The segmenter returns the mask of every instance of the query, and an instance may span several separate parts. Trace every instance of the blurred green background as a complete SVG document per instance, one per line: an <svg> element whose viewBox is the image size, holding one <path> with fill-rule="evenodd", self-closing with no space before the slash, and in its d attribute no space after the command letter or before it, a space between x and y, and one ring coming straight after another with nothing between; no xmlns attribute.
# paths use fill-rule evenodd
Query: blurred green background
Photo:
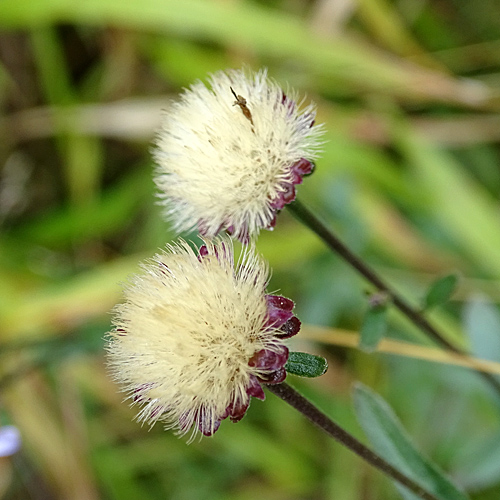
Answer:
<svg viewBox="0 0 500 500"><path fill-rule="evenodd" d="M161 429L140 427L105 372L103 334L110 329L110 310L121 298L120 282L173 236L155 204L150 148L162 112L184 87L211 72L231 67L268 68L271 78L294 87L319 105L318 121L325 123L327 141L315 172L298 190L300 199L320 213L344 240L417 305L432 279L454 270L463 276L453 301L431 313L431 319L448 333L450 339L484 358L500 362L500 209L500 5L499 1L423 0L182 0L1 0L0 5L0 223L0 425L16 424L24 437L22 452L0 460L0 497L5 499L136 500L152 499L311 500L388 500L400 498L390 481L322 434L269 393L265 402L254 401L245 419L235 426L225 421L215 436L190 445ZM361 380L387 398L419 448L443 468L477 500L500 499L500 404L478 377L466 369L403 357L373 354L308 340L306 328L294 347L327 356L331 370L312 382L288 378L341 424L364 440L353 411L350 393L352 381ZM357 332L365 313L368 286L284 210L273 233L263 232L257 245L274 270L270 287L293 299L302 322ZM390 337L425 344L430 343L397 313L390 314Z"/></svg>

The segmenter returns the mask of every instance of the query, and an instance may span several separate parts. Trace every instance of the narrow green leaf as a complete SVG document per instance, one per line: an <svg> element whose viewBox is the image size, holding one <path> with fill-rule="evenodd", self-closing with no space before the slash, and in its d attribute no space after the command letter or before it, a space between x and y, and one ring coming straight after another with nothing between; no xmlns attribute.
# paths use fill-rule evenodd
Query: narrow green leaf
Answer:
<svg viewBox="0 0 500 500"><path fill-rule="evenodd" d="M388 404L378 395L364 385L357 383L354 390L354 404L357 417L360 424L374 447L381 456L404 474L410 477L424 488L443 500L464 500L468 498L436 465L418 451L412 443L406 431ZM417 496L400 486L397 486L404 498L410 500L417 500Z"/></svg>
<svg viewBox="0 0 500 500"><path fill-rule="evenodd" d="M451 297L455 291L458 283L458 276L455 274L450 274L434 281L429 288L423 300L423 309L427 310L433 307L441 305L447 302Z"/></svg>
<svg viewBox="0 0 500 500"><path fill-rule="evenodd" d="M360 330L360 339L359 348L366 352L372 352L376 349L378 344L385 334L387 329L387 305L378 305L374 307L369 308L364 317Z"/></svg>
<svg viewBox="0 0 500 500"><path fill-rule="evenodd" d="M327 370L328 364L325 358L307 353L301 352L290 352L288 360L285 366L285 368L288 373L304 377L314 378L323 375Z"/></svg>

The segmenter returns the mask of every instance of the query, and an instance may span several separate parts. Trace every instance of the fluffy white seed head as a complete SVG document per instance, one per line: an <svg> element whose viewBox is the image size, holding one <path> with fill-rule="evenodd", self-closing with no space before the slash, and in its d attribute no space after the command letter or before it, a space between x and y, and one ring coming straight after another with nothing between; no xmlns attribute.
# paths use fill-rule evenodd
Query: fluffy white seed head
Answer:
<svg viewBox="0 0 500 500"><path fill-rule="evenodd" d="M133 277L125 290L125 302L115 308L114 329L109 335L108 356L110 367L115 379L129 395L134 404L143 404L138 419L152 424L161 419L167 428L175 429L183 435L201 418L212 431L230 404L246 404L250 400L247 391L251 375L262 375L257 369L249 366L249 359L260 349L278 350L281 343L274 335L277 330L265 326L267 315L265 288L269 275L267 266L250 246L241 254L239 266L235 270L231 240L226 237L213 243L206 241L207 255L201 258L184 242L167 246L166 250L142 265L143 272ZM197 431L196 425L193 429L193 438Z"/></svg>
<svg viewBox="0 0 500 500"><path fill-rule="evenodd" d="M165 116L156 141L155 158L157 165L155 180L167 216L173 223L176 231L186 231L197 227L206 237L213 237L222 229L228 229L240 239L257 234L261 228L270 227L276 214L271 202L284 193L287 187L296 183L291 166L302 158L314 159L322 128L314 125L315 108L312 104L301 109L295 93L290 90L285 94L279 86L268 78L265 70L252 75L240 70L214 73L209 80L210 88L198 81L182 94L179 102L175 103ZM239 95L245 100L238 105Z"/></svg>

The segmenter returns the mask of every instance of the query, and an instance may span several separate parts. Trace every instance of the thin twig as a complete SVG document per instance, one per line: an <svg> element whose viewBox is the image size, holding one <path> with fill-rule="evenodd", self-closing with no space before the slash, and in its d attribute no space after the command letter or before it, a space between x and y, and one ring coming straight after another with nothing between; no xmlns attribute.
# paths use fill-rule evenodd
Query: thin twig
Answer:
<svg viewBox="0 0 500 500"><path fill-rule="evenodd" d="M440 500L423 488L417 483L399 471L378 455L363 444L332 420L293 388L285 383L273 385L270 384L266 385L267 389L304 415L306 418L324 431L330 436L359 456L359 457L420 497L425 500Z"/></svg>
<svg viewBox="0 0 500 500"><path fill-rule="evenodd" d="M347 262L380 291L386 293L390 298L395 307L401 311L410 321L425 333L439 345L451 351L461 355L467 355L468 353L453 344L444 337L425 317L419 310L412 306L396 292L386 284L382 278L362 260L350 251L348 247L307 208L299 201L296 198L295 201L287 205L293 214L320 237L330 248ZM500 382L491 374L483 372L479 374L500 394Z"/></svg>

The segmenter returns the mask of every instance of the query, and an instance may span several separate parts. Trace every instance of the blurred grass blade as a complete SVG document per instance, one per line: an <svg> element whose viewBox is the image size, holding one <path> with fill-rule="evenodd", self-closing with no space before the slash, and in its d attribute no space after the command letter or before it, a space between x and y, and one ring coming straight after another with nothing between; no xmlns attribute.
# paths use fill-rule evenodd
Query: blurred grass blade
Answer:
<svg viewBox="0 0 500 500"><path fill-rule="evenodd" d="M152 198L153 188L149 170L144 165L139 165L129 174L125 175L111 187L102 191L100 198L91 200L84 206L71 206L58 209L42 215L27 222L16 230L11 232L9 241L19 240L22 244L27 241L33 244L43 245L52 248L62 248L94 239L102 239L131 223L136 215L142 201Z"/></svg>
<svg viewBox="0 0 500 500"><path fill-rule="evenodd" d="M415 447L391 408L382 398L367 387L359 383L354 387L354 402L356 414L359 422L377 452L385 459L402 472L417 482L424 488L443 500L465 500L469 498L453 484L436 465L422 455ZM405 499L417 500L416 495L398 487Z"/></svg>
<svg viewBox="0 0 500 500"><path fill-rule="evenodd" d="M86 201L97 196L103 164L101 145L97 138L80 136L72 130L64 130L64 120L60 113L78 103L78 94L76 89L72 86L69 67L64 52L64 48L55 28L45 26L32 31L31 38L38 79L40 80L40 86L49 103L58 106L53 108L54 122L61 135L57 136L59 149L65 170L66 182L70 200L78 205L84 205Z"/></svg>
<svg viewBox="0 0 500 500"><path fill-rule="evenodd" d="M466 106L484 105L491 97L491 91L484 83L455 79L442 72L425 69L406 60L390 57L373 46L343 37L328 38L316 36L305 20L253 3L243 3L210 2L203 0L183 0L181 9L177 0L130 0L124 3L113 0L88 0L76 3L68 0L3 0L0 22L2 28L26 28L48 24L80 22L98 25L109 24L164 33L169 32L231 46L249 47L260 54L275 58L292 58L313 71L329 76L360 90L371 89L412 100L428 99L456 103ZM331 79L319 79L328 90L331 86Z"/></svg>
<svg viewBox="0 0 500 500"><path fill-rule="evenodd" d="M9 290L8 300L0 301L0 340L4 342L26 338L32 340L52 335L56 332L67 332L68 324L75 325L87 322L93 317L111 309L121 298L121 287L118 283L125 280L131 273L137 271L138 262L150 254L137 254L126 257L120 258L68 279L62 283L50 283L33 291L17 290L8 283L0 283L0 287Z"/></svg>
<svg viewBox="0 0 500 500"><path fill-rule="evenodd" d="M451 274L446 276L439 278L431 284L423 300L423 309L426 310L444 304L449 301L449 300L455 291L458 283L458 276L455 274Z"/></svg>
<svg viewBox="0 0 500 500"><path fill-rule="evenodd" d="M440 222L443 231L453 238L468 255L473 262L492 277L500 277L500 261L499 257L500 241L500 227L498 215L498 203L488 191L470 176L460 164L455 161L451 155L410 134L406 134L403 146L404 151L408 159L415 167L416 176L426 194L428 211Z"/></svg>
<svg viewBox="0 0 500 500"><path fill-rule="evenodd" d="M418 359L435 363L449 364L500 375L500 362L487 361L474 357L462 355L442 350L441 348L437 348L384 338L382 339L377 347L377 352L390 354ZM304 325L301 331L302 338L332 345L353 348L359 347L359 335L351 331L318 326Z"/></svg>
<svg viewBox="0 0 500 500"><path fill-rule="evenodd" d="M423 48L405 24L404 18L400 14L388 0L358 0L358 12L362 21L373 34L382 44L396 53L405 56L412 56L422 62L431 66L438 67L438 62L432 58L431 54L426 54Z"/></svg>

